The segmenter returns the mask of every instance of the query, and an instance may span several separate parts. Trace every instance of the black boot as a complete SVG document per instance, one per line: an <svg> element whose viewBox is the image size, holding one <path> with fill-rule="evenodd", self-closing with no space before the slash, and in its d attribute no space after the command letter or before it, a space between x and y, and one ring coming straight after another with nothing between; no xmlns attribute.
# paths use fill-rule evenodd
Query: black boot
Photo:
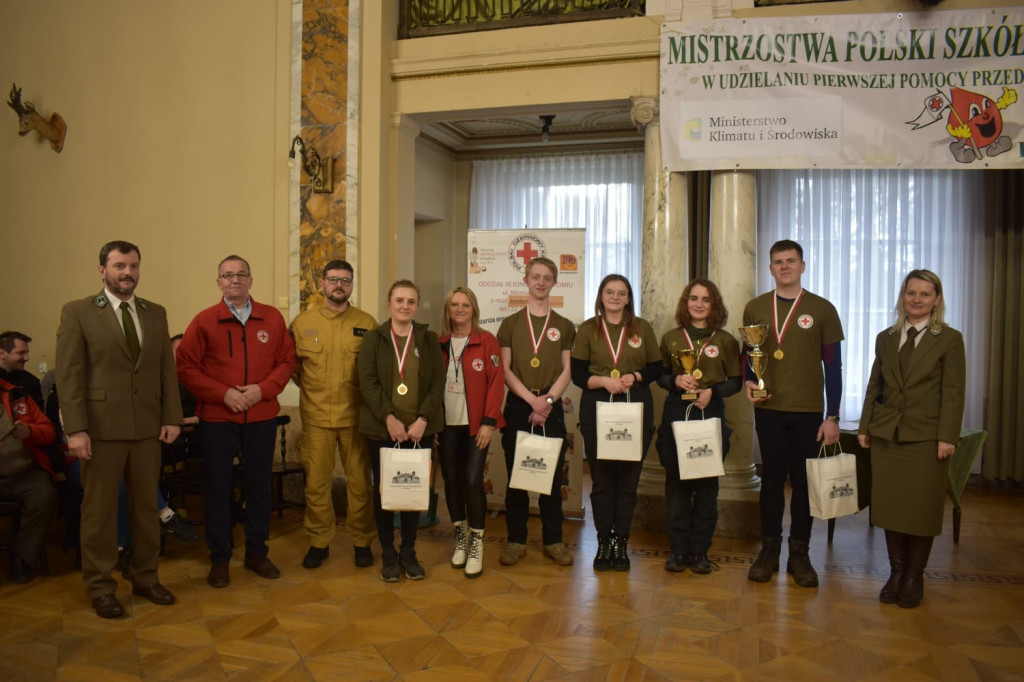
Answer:
<svg viewBox="0 0 1024 682"><path fill-rule="evenodd" d="M626 571L630 570L630 560L628 554L628 536L615 535L613 539L612 556L611 567L617 571Z"/></svg>
<svg viewBox="0 0 1024 682"><path fill-rule="evenodd" d="M907 535L907 543L905 576L899 593L898 606L905 608L914 608L919 605L923 597L923 573L929 557L934 538L930 536L923 536Z"/></svg>
<svg viewBox="0 0 1024 682"><path fill-rule="evenodd" d="M808 553L809 541L796 539L789 537L789 554L787 562L787 572L793 575L795 583L804 587L818 587L818 576L809 559Z"/></svg>
<svg viewBox="0 0 1024 682"><path fill-rule="evenodd" d="M599 543L597 553L593 562L593 569L599 571L608 571L612 566L613 542L611 536L603 536L599 535L598 538Z"/></svg>
<svg viewBox="0 0 1024 682"><path fill-rule="evenodd" d="M779 571L779 558L781 551L781 536L762 538L762 544L760 552L748 572L748 580L756 582L767 582L771 580L772 574Z"/></svg>
<svg viewBox="0 0 1024 682"><path fill-rule="evenodd" d="M897 603L899 599L899 595L904 579L906 568L906 535L898 532L885 530L885 537L891 571L890 576L880 592L879 598L880 602L888 604Z"/></svg>

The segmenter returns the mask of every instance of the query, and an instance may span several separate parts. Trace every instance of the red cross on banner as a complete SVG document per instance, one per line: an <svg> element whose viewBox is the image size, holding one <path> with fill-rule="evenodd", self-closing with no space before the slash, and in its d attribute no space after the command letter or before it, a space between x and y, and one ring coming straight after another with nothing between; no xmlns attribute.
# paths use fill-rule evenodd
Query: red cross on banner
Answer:
<svg viewBox="0 0 1024 682"><path fill-rule="evenodd" d="M522 248L516 251L517 257L523 258L523 264L527 265L532 259L541 255L539 251L535 250L529 241L524 241Z"/></svg>

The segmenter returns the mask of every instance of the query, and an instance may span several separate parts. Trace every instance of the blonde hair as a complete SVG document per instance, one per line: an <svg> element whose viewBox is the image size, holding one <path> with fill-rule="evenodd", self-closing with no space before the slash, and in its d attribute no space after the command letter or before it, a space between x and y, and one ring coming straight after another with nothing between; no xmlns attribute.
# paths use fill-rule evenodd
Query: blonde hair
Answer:
<svg viewBox="0 0 1024 682"><path fill-rule="evenodd" d="M934 272L924 269L916 269L909 272L904 279L895 306L895 320L892 328L895 332L900 330L906 317L906 312L904 306L904 297L911 279L916 279L928 282L934 286L937 296L937 301L929 316L928 327L933 332L938 331L944 324L945 305L941 280Z"/></svg>
<svg viewBox="0 0 1024 682"><path fill-rule="evenodd" d="M482 330L479 323L480 315L480 311L477 298L472 290L463 286L456 286L449 290L444 301L444 313L442 317L442 336L450 336L452 332L451 320L448 311L450 305L455 294L460 293L466 295L472 307L472 330L477 332Z"/></svg>

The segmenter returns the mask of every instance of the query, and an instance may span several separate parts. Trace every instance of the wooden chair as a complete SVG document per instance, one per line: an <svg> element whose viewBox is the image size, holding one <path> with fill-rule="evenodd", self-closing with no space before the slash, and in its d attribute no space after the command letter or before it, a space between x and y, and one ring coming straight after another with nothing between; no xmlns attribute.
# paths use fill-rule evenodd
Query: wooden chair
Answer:
<svg viewBox="0 0 1024 682"><path fill-rule="evenodd" d="M278 516L282 517L284 508L298 508L304 506L304 501L298 502L287 500L284 495L284 481L286 477L297 475L301 477L301 481L304 487L305 481L305 473L304 466L300 463L287 460L287 428L291 421L291 417L287 415L278 415L277 420L280 438L280 460L275 460L272 471L272 477L275 493L271 509L278 512Z"/></svg>

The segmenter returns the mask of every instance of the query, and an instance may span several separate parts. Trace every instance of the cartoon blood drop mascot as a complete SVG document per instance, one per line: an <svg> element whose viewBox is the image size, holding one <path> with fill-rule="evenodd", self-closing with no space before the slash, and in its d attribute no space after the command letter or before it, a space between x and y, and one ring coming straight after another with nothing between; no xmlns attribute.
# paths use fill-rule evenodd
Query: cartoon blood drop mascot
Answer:
<svg viewBox="0 0 1024 682"><path fill-rule="evenodd" d="M1001 110L1017 101L1017 91L1004 86L1002 95L996 102L984 95L958 88L951 88L950 104L947 131L955 139L950 145L950 150L957 162L966 163L982 159L982 149L990 158L1009 150L1012 145L1010 137L1001 135L1003 128L1003 120Z"/></svg>

